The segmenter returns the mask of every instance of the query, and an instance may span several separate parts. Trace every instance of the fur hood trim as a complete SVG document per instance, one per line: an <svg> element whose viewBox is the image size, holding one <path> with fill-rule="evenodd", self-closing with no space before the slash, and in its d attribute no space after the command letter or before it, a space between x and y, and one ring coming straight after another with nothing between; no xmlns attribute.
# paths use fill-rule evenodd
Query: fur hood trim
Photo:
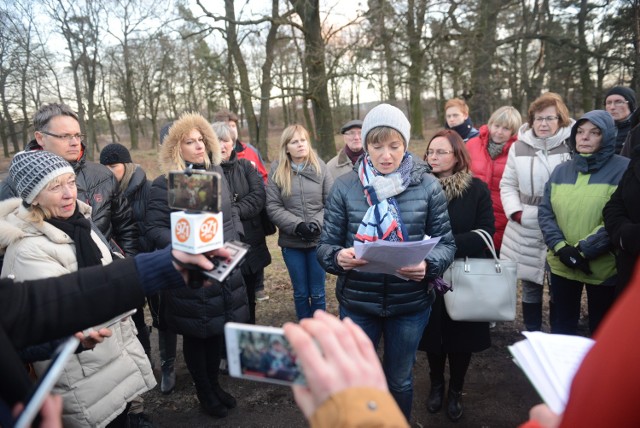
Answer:
<svg viewBox="0 0 640 428"><path fill-rule="evenodd" d="M450 176L439 178L440 183L446 196L448 202L462 196L472 183L472 174L467 171L460 171Z"/></svg>
<svg viewBox="0 0 640 428"><path fill-rule="evenodd" d="M219 141L209 122L203 116L198 113L185 113L176 121L170 127L169 132L162 145L159 154L159 159L161 167L164 173L174 170L184 169L183 161L180 154L180 143L191 130L196 129L203 135L207 152L213 165L219 165L221 162L221 154Z"/></svg>

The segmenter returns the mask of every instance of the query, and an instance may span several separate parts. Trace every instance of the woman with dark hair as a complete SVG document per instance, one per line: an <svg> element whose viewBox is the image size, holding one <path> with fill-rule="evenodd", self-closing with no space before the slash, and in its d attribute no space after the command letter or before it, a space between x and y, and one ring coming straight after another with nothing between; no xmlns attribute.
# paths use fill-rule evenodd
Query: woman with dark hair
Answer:
<svg viewBox="0 0 640 428"><path fill-rule="evenodd" d="M295 309L298 319L310 318L317 309L325 310L325 273L317 260L316 249L323 224L325 203L333 181L324 164L312 148L307 130L302 125L291 125L283 131L280 141L279 157L271 166L267 188L267 210L270 218L278 228L279 233L278 244L282 249L283 258L290 276L293 288Z"/></svg>
<svg viewBox="0 0 640 428"><path fill-rule="evenodd" d="M237 406L235 398L221 388L218 379L220 362L224 347L223 328L226 321L245 322L248 318L247 298L241 273L237 270L224 282L196 289L186 288L165 291L161 297L164 303L164 313L169 329L183 336L183 349L185 362L195 384L198 400L207 413L216 417L226 417L229 409ZM215 171L222 175L221 204L224 222L224 241L238 239L232 211L230 191L222 170L219 165L222 159L220 146L217 137L208 121L198 113L186 113L173 123L159 153L159 160L165 173L154 180L148 205L146 231L156 248L163 248L171 243L171 210L168 204L167 191L167 172L174 170L183 170L187 167L197 170Z"/></svg>
<svg viewBox="0 0 640 428"><path fill-rule="evenodd" d="M587 113L575 123L571 131L569 142L575 153L572 160L558 166L553 172L546 185L543 199L538 212L539 222L548 251L547 260L550 270L550 284L556 311L552 333L567 334L577 334L583 288L587 291L590 333L594 333L614 301L616 278L616 265L609 236L604 226L603 209L616 189L629 161L624 157L616 155L616 127L612 115L602 110L596 110ZM639 240L636 235L632 241Z"/></svg>
<svg viewBox="0 0 640 428"><path fill-rule="evenodd" d="M538 206L542 200L545 185L556 166L571 158L571 150L568 141L574 121L569 116L568 110L561 97L557 94L549 92L542 95L531 103L528 111L527 122L520 127L517 141L511 146L500 186L502 204L508 221L503 238L500 257L518 262L517 273L522 285L522 309L525 328L530 331L542 330L543 285L545 274L546 250L538 221ZM550 298L550 313L553 313L553 294ZM550 324L553 324L553 315L549 314Z"/></svg>
<svg viewBox="0 0 640 428"><path fill-rule="evenodd" d="M480 179L473 177L469 169L470 158L464 143L458 134L451 130L442 130L435 134L429 143L424 158L432 168L432 172L438 179L447 198L448 204L447 209L456 246L455 257L485 257L486 245L480 236L472 231L478 229L484 230L493 236L495 229L491 197L487 185ZM484 350L490 346L489 323L454 321L448 316L442 295L438 294L432 308L431 317L423 335L423 341L420 349L426 350L430 369L431 389L427 403L429 412L434 413L440 410L443 404L445 384L444 372L445 364L448 358L450 378L449 382L447 414L452 421L458 421L463 414L462 393L464 378L470 363L472 353Z"/></svg>

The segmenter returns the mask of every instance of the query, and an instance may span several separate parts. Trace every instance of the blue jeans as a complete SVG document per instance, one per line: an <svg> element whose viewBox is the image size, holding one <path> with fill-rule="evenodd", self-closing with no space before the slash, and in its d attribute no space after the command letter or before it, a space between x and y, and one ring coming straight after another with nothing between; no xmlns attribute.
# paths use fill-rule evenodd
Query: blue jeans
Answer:
<svg viewBox="0 0 640 428"><path fill-rule="evenodd" d="M295 309L298 319L308 318L312 316L314 311L318 309L325 310L326 306L325 301L325 283L326 273L319 263L316 256L316 248L311 248L303 249L282 247L283 258L289 273L293 288Z"/></svg>
<svg viewBox="0 0 640 428"><path fill-rule="evenodd" d="M349 317L364 330L377 349L381 336L384 335L384 342L383 367L390 391L409 422L410 418L413 395L413 379L412 372L416 357L416 352L424 330L428 322L431 311L431 307L425 310L413 313L395 316L386 318L349 311L340 305L340 318Z"/></svg>

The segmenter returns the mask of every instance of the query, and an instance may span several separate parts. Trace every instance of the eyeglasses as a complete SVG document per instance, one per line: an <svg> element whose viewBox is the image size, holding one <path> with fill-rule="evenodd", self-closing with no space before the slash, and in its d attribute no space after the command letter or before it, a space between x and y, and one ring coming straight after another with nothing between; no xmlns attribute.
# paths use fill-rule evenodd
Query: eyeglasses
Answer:
<svg viewBox="0 0 640 428"><path fill-rule="evenodd" d="M439 149L437 150L427 150L426 155L429 157L436 155L439 156L443 156L454 153L452 152L454 151L446 150Z"/></svg>
<svg viewBox="0 0 640 428"><path fill-rule="evenodd" d="M618 100L609 100L605 102L605 106L616 106L616 107L620 106L624 104L628 104L628 101L626 100L622 100L616 99Z"/></svg>
<svg viewBox="0 0 640 428"><path fill-rule="evenodd" d="M557 116L548 116L546 117L535 117L534 121L539 123L546 122L548 123L557 121L560 118Z"/></svg>
<svg viewBox="0 0 640 428"><path fill-rule="evenodd" d="M351 137L355 137L356 136L361 137L361 131L357 130L359 131L349 131L344 133L344 135Z"/></svg>
<svg viewBox="0 0 640 428"><path fill-rule="evenodd" d="M75 139L78 139L82 143L85 139L85 135L83 134L68 134L60 135L52 133L45 131L39 131L43 134L51 136L57 138L62 139L70 143Z"/></svg>

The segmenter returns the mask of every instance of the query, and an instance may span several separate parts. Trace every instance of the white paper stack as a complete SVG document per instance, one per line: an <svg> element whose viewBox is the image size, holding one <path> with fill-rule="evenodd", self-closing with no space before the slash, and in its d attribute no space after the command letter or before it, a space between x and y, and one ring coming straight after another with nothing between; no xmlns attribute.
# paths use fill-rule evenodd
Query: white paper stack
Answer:
<svg viewBox="0 0 640 428"><path fill-rule="evenodd" d="M522 332L526 339L508 347L516 363L520 367L536 389L543 400L554 413L562 414L567 403L572 381L582 361L595 342L591 339L579 336L574 336L555 334L549 334L541 332Z"/></svg>

